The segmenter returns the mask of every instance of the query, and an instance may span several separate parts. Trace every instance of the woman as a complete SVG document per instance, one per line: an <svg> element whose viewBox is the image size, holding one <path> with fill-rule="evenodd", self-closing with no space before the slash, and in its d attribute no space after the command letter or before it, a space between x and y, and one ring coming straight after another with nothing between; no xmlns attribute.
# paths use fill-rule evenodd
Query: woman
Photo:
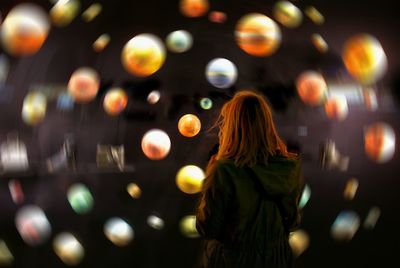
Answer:
<svg viewBox="0 0 400 268"><path fill-rule="evenodd" d="M272 112L267 102L261 95L251 91L242 91L235 94L233 98L223 106L216 124L220 127L219 134L219 147L217 153L212 156L207 167L207 177L204 182L202 194L196 216L196 227L198 231L206 240L203 265L207 267L244 267L248 268L257 267L289 267L293 265L291 249L288 243L289 232L299 223L299 216L298 201L303 186L300 169L300 161L296 154L288 152L286 146L277 133L272 117Z"/></svg>

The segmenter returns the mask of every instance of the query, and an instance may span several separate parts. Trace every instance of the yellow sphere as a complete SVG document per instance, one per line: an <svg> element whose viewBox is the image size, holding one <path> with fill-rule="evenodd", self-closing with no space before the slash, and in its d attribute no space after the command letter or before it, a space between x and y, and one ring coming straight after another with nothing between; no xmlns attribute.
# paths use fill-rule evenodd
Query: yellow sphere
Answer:
<svg viewBox="0 0 400 268"><path fill-rule="evenodd" d="M166 157L170 151L171 143L169 136L163 131L158 129L152 129L145 133L145 134L142 139L141 146L144 153L149 159L156 160L160 160Z"/></svg>
<svg viewBox="0 0 400 268"><path fill-rule="evenodd" d="M183 192L189 194L194 194L200 192L202 188L203 180L205 179L205 175L202 169L196 166L192 165L188 165L183 167L178 171L178 172L176 176L176 182L179 189Z"/></svg>
<svg viewBox="0 0 400 268"><path fill-rule="evenodd" d="M301 11L294 5L291 2L287 1L279 1L275 3L274 10L273 9L274 18L283 25L289 28L294 28L298 27L301 23L303 17Z"/></svg>
<svg viewBox="0 0 400 268"><path fill-rule="evenodd" d="M196 228L196 217L193 215L188 215L181 219L180 224L180 230L183 235L189 238L196 238L200 236Z"/></svg>
<svg viewBox="0 0 400 268"><path fill-rule="evenodd" d="M385 123L380 122L371 125L367 127L364 137L364 145L365 151L368 157L372 160L378 163L384 163L390 161L393 157L395 150L395 133L392 127Z"/></svg>
<svg viewBox="0 0 400 268"><path fill-rule="evenodd" d="M100 85L100 80L99 76L96 71L91 68L83 67L78 69L72 74L68 84L68 90L69 94L73 97L74 101L78 103L85 103L89 102L95 98L98 92Z"/></svg>
<svg viewBox="0 0 400 268"><path fill-rule="evenodd" d="M200 132L201 128L201 123L200 119L196 116L192 114L187 114L183 116L179 119L178 125L178 129L181 134L186 137L193 137L197 135Z"/></svg>
<svg viewBox="0 0 400 268"><path fill-rule="evenodd" d="M317 105L321 104L324 100L326 96L327 92L327 86L325 80L322 75L314 71L306 71L301 73L297 80L296 84L298 93L303 102L310 105Z"/></svg>
<svg viewBox="0 0 400 268"><path fill-rule="evenodd" d="M55 25L59 27L64 27L70 24L75 17L76 17L80 9L80 2L77 0L69 0L67 1L58 1L53 7L50 11L50 16L53 23Z"/></svg>
<svg viewBox="0 0 400 268"><path fill-rule="evenodd" d="M64 232L57 235L54 239L53 244L53 248L55 252L64 263L68 265L75 265L79 264L82 260L84 256L84 249L78 240L70 233Z"/></svg>
<svg viewBox="0 0 400 268"><path fill-rule="evenodd" d="M129 72L137 76L144 77L148 76L154 73L160 69L164 62L166 57L164 45L160 39L154 35L150 34L141 34L136 36L127 42L122 51L122 63L125 69Z"/></svg>
<svg viewBox="0 0 400 268"><path fill-rule="evenodd" d="M377 81L383 77L387 69L387 57L379 41L373 36L366 34L359 34L349 39L345 44L342 56L345 65L349 73L357 80L363 84L370 84Z"/></svg>
<svg viewBox="0 0 400 268"><path fill-rule="evenodd" d="M22 112L22 118L25 123L29 125L35 125L42 121L44 118L46 113L47 103L46 96L43 94L39 92L29 92L24 99L23 103Z"/></svg>
<svg viewBox="0 0 400 268"><path fill-rule="evenodd" d="M250 13L241 18L237 24L235 33L236 41L240 48L249 54L255 56L263 57L264 56L268 56L274 53L278 48L280 44L281 38L281 32L277 24L273 20L266 16L261 14L255 13Z"/></svg>
<svg viewBox="0 0 400 268"><path fill-rule="evenodd" d="M208 0L181 0L180 3L180 10L183 15L187 17L199 17L204 15L208 12L209 8L209 4Z"/></svg>
<svg viewBox="0 0 400 268"><path fill-rule="evenodd" d="M112 89L108 91L104 99L103 106L105 110L109 115L114 116L119 114L126 108L128 101L128 97L124 90L123 89L115 88L117 89Z"/></svg>
<svg viewBox="0 0 400 268"><path fill-rule="evenodd" d="M305 231L300 229L290 233L289 240L289 244L295 257L297 257L303 253L309 246L310 240L309 235Z"/></svg>

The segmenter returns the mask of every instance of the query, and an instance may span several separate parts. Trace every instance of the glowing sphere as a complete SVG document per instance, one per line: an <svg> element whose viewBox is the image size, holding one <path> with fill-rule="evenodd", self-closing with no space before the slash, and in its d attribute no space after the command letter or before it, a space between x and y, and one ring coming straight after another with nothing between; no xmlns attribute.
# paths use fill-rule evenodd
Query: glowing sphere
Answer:
<svg viewBox="0 0 400 268"><path fill-rule="evenodd" d="M26 205L18 210L15 217L15 223L18 231L21 236L26 243L31 246L36 246L42 244L47 241L50 237L51 233L51 227L49 222L42 209L37 206L33 205Z"/></svg>
<svg viewBox="0 0 400 268"><path fill-rule="evenodd" d="M54 239L53 244L53 248L58 257L67 265L75 265L79 264L82 260L84 256L84 248L76 238L70 233L64 232L57 235Z"/></svg>
<svg viewBox="0 0 400 268"><path fill-rule="evenodd" d="M122 63L125 69L129 72L137 76L144 77L148 76L154 73L160 69L163 64L165 60L165 49L162 42L159 38L154 35L150 34L141 34L136 36L127 42L122 51Z"/></svg>
<svg viewBox="0 0 400 268"><path fill-rule="evenodd" d="M342 57L347 70L355 79L364 84L370 84L377 81L383 77L387 69L387 57L379 41L373 36L366 34L358 34L346 41L343 52Z"/></svg>
<svg viewBox="0 0 400 268"><path fill-rule="evenodd" d="M308 18L316 24L318 25L322 25L324 23L325 19L323 15L313 6L307 6L304 11Z"/></svg>
<svg viewBox="0 0 400 268"><path fill-rule="evenodd" d="M263 57L268 56L274 53L278 48L280 44L281 38L281 32L277 24L273 20L266 16L258 13L251 13L241 18L236 26L235 37L236 35L236 41L240 48L249 54L255 56Z"/></svg>
<svg viewBox="0 0 400 268"><path fill-rule="evenodd" d="M4 240L1 240L0 238L0 265L7 266L11 266L14 260L14 257L8 247Z"/></svg>
<svg viewBox="0 0 400 268"><path fill-rule="evenodd" d="M213 11L209 13L209 18L208 16L209 21L216 23L224 23L226 21L227 17L226 13L217 11Z"/></svg>
<svg viewBox="0 0 400 268"><path fill-rule="evenodd" d="M74 101L78 103L86 103L92 101L96 96L98 92L100 85L100 80L99 76L97 72L91 68L85 67L81 67L72 74L68 84L68 90L69 94L73 97Z"/></svg>
<svg viewBox="0 0 400 268"><path fill-rule="evenodd" d="M76 183L71 186L68 191L67 196L69 202L73 210L78 214L84 214L89 212L93 207L94 201L92 196L88 188L84 185L80 183Z"/></svg>
<svg viewBox="0 0 400 268"><path fill-rule="evenodd" d="M378 122L367 127L364 136L364 148L367 155L370 159L378 163L386 163L392 159L395 151L395 144L396 142L395 133L392 127L387 124L382 122Z"/></svg>
<svg viewBox="0 0 400 268"><path fill-rule="evenodd" d="M380 208L373 206L369 211L367 215L363 225L365 229L369 229L370 230L374 228L380 216L381 212Z"/></svg>
<svg viewBox="0 0 400 268"><path fill-rule="evenodd" d="M300 229L290 233L289 240L289 244L295 257L299 256L308 248L310 243L310 239L308 233L303 230Z"/></svg>
<svg viewBox="0 0 400 268"><path fill-rule="evenodd" d="M212 100L209 98L202 98L200 101L200 107L205 110L208 110L212 108L213 104Z"/></svg>
<svg viewBox="0 0 400 268"><path fill-rule="evenodd" d="M164 228L164 220L159 217L154 215L150 215L147 219L147 224L151 227L157 230L160 230Z"/></svg>
<svg viewBox="0 0 400 268"><path fill-rule="evenodd" d="M170 151L171 143L169 136L163 131L158 129L152 129L145 133L142 139L141 146L144 153L149 159L156 160L160 160L166 157Z"/></svg>
<svg viewBox="0 0 400 268"><path fill-rule="evenodd" d="M94 51L99 52L103 51L107 46L109 43L111 39L111 37L107 34L102 34L96 39L92 46L94 50Z"/></svg>
<svg viewBox="0 0 400 268"><path fill-rule="evenodd" d="M122 89L116 88L108 91L104 99L103 105L104 109L109 115L114 116L119 114L126 108L128 101L128 97L124 90Z"/></svg>
<svg viewBox="0 0 400 268"><path fill-rule="evenodd" d="M128 245L132 240L134 237L134 232L132 228L127 222L120 218L115 217L108 220L107 221L104 226L104 232L106 237L114 244L121 247Z"/></svg>
<svg viewBox="0 0 400 268"><path fill-rule="evenodd" d="M69 0L65 1L57 1L53 7L50 11L50 16L53 24L59 27L64 27L70 24L72 21L77 15L80 9L80 2L77 0Z"/></svg>
<svg viewBox="0 0 400 268"><path fill-rule="evenodd" d="M360 219L358 215L358 214L353 211L343 211L339 213L339 214L331 227L331 234L334 239L338 241L347 241L351 240L357 231L359 227L360 223Z"/></svg>
<svg viewBox="0 0 400 268"><path fill-rule="evenodd" d="M327 94L327 86L325 80L322 75L314 71L306 71L301 73L297 80L296 85L298 94L303 102L310 105L318 105L322 103L325 99Z"/></svg>
<svg viewBox="0 0 400 268"><path fill-rule="evenodd" d="M140 198L141 194L141 190L139 186L137 184L133 183L129 183L127 187L127 191L132 198L136 199Z"/></svg>
<svg viewBox="0 0 400 268"><path fill-rule="evenodd" d="M167 36L166 40L166 44L169 50L176 53L181 53L187 51L191 48L193 43L193 39L190 33L184 30L180 30L172 32Z"/></svg>
<svg viewBox="0 0 400 268"><path fill-rule="evenodd" d="M183 116L182 116L178 122L178 129L181 134L186 137L193 137L197 135L200 132L201 128L201 124L200 119L196 116L192 114L187 114Z"/></svg>
<svg viewBox="0 0 400 268"><path fill-rule="evenodd" d="M311 41L315 48L322 53L324 53L328 51L328 45L321 35L317 34L312 34L311 39Z"/></svg>
<svg viewBox="0 0 400 268"><path fill-rule="evenodd" d="M147 98L148 103L151 104L155 104L159 101L161 97L161 93L159 91L155 90L154 90L150 92Z"/></svg>
<svg viewBox="0 0 400 268"><path fill-rule="evenodd" d="M187 17L199 17L204 15L208 12L209 8L209 4L208 0L180 0L180 10L183 15Z"/></svg>
<svg viewBox="0 0 400 268"><path fill-rule="evenodd" d="M181 219L179 226L180 228L181 233L185 236L189 238L196 238L200 236L196 228L196 217L193 215L188 215Z"/></svg>
<svg viewBox="0 0 400 268"><path fill-rule="evenodd" d="M359 183L357 179L353 178L352 178L347 181L343 194L345 199L350 200L354 199L354 197L357 191Z"/></svg>
<svg viewBox="0 0 400 268"><path fill-rule="evenodd" d="M325 104L325 111L327 115L330 119L336 119L340 121L344 120L346 118L348 114L348 110L347 101L345 97L343 96L335 96L328 98L328 99Z"/></svg>
<svg viewBox="0 0 400 268"><path fill-rule="evenodd" d="M46 96L43 94L39 92L29 92L24 99L23 103L22 112L22 118L25 123L29 125L35 125L42 121L44 119L46 112L47 103Z"/></svg>
<svg viewBox="0 0 400 268"><path fill-rule="evenodd" d="M82 19L86 21L87 22L89 22L96 18L101 12L102 10L102 5L98 3L94 3L96 4L91 4L82 14Z"/></svg>
<svg viewBox="0 0 400 268"><path fill-rule="evenodd" d="M206 67L206 77L209 83L218 88L227 88L231 86L236 82L237 76L237 69L235 65L230 61L226 59L222 58L216 58L209 62Z"/></svg>
<svg viewBox="0 0 400 268"><path fill-rule="evenodd" d="M23 3L12 8L6 17L1 27L1 39L3 47L7 52L15 56L26 56L34 54L41 48L47 37L50 28L50 24L47 13L40 7L35 4L29 3Z"/></svg>
<svg viewBox="0 0 400 268"><path fill-rule="evenodd" d="M277 1L275 5L273 10L274 18L283 25L289 28L294 28L298 27L301 23L303 17L301 11L294 5L291 2L287 1Z"/></svg>
<svg viewBox="0 0 400 268"><path fill-rule="evenodd" d="M304 208L304 207L308 202L310 198L311 194L311 190L309 186L309 185L306 184L304 188L300 199L299 206L300 209Z"/></svg>
<svg viewBox="0 0 400 268"><path fill-rule="evenodd" d="M183 167L178 171L178 172L176 176L176 183L179 189L183 192L189 194L194 194L200 192L202 188L203 181L205 177L204 171L200 168L196 166L192 165L188 165Z"/></svg>

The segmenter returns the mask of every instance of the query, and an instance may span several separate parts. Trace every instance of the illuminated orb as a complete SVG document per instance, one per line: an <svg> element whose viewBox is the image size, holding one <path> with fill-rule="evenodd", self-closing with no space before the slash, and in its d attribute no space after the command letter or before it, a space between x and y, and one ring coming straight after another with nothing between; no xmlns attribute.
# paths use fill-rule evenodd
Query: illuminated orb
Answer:
<svg viewBox="0 0 400 268"><path fill-rule="evenodd" d="M346 96L335 96L328 98L328 99L325 104L325 111L329 119L336 119L340 121L344 120L347 117L348 113L348 108L347 101L345 97Z"/></svg>
<svg viewBox="0 0 400 268"><path fill-rule="evenodd" d="M154 90L150 92L147 98L147 102L150 104L155 104L159 101L161 97L161 93L157 90Z"/></svg>
<svg viewBox="0 0 400 268"><path fill-rule="evenodd" d="M35 4L29 3L22 3L11 9L1 26L1 39L3 47L7 52L15 56L26 56L34 54L41 48L47 37L50 27L49 19L47 13L40 7Z"/></svg>
<svg viewBox="0 0 400 268"><path fill-rule="evenodd" d="M209 98L201 98L200 103L200 107L205 110L208 110L212 108L213 104L212 100Z"/></svg>
<svg viewBox="0 0 400 268"><path fill-rule="evenodd" d="M50 11L50 17L54 25L60 27L64 27L70 24L77 15L80 9L80 2L77 0L69 0L65 1L57 1Z"/></svg>
<svg viewBox="0 0 400 268"><path fill-rule="evenodd" d="M205 177L204 171L200 168L196 166L192 165L188 165L183 167L177 172L176 179L176 183L179 189L183 192L189 194L194 194L200 192L202 188L203 181Z"/></svg>
<svg viewBox="0 0 400 268"><path fill-rule="evenodd" d="M67 265L75 265L79 264L82 260L84 256L84 249L80 242L70 233L64 232L57 235L54 239L53 244L53 248L58 257Z"/></svg>
<svg viewBox="0 0 400 268"><path fill-rule="evenodd" d="M275 5L273 11L274 18L283 25L289 28L294 28L298 27L301 23L303 18L301 11L294 5L291 2L287 1L278 1Z"/></svg>
<svg viewBox="0 0 400 268"><path fill-rule="evenodd" d="M144 153L149 159L156 160L160 160L166 157L170 151L171 143L169 136L164 131L157 129L152 129L145 133L142 139L141 146Z"/></svg>
<svg viewBox="0 0 400 268"><path fill-rule="evenodd" d="M187 114L183 116L182 116L178 122L178 129L181 134L186 137L193 137L197 135L200 132L201 128L201 124L200 119L195 115L191 114Z"/></svg>
<svg viewBox="0 0 400 268"><path fill-rule="evenodd" d="M231 86L236 82L237 76L237 69L235 65L230 61L226 59L222 58L217 58L212 60L207 64L206 69L206 77L209 83L218 88L227 88Z"/></svg>
<svg viewBox="0 0 400 268"><path fill-rule="evenodd" d="M352 178L347 181L343 194L345 199L350 200L354 199L356 193L358 188L359 184L358 180L354 178Z"/></svg>
<svg viewBox="0 0 400 268"><path fill-rule="evenodd" d="M249 54L255 56L263 57L268 56L274 53L278 48L280 44L281 40L281 32L277 24L273 20L266 16L258 13L251 13L246 15L240 19L236 26L235 37L236 35L236 41L240 48Z"/></svg>
<svg viewBox="0 0 400 268"><path fill-rule="evenodd" d="M328 51L328 45L321 35L317 34L312 34L311 39L311 41L314 46L319 52L324 53Z"/></svg>
<svg viewBox="0 0 400 268"><path fill-rule="evenodd" d="M151 227L157 230L160 230L164 228L164 220L159 217L154 215L150 215L147 219L147 224Z"/></svg>
<svg viewBox="0 0 400 268"><path fill-rule="evenodd" d="M391 160L394 155L395 151L395 133L392 127L386 123L380 122L371 125L367 127L364 136L364 148L367 155L370 159L378 163L385 163Z"/></svg>
<svg viewBox="0 0 400 268"><path fill-rule="evenodd" d="M49 222L42 209L37 206L33 205L26 205L17 211L15 218L15 223L18 231L21 236L26 243L31 246L36 246L44 243L50 238L51 234L51 227Z"/></svg>
<svg viewBox="0 0 400 268"><path fill-rule="evenodd" d="M46 112L47 103L46 96L43 94L39 92L29 92L25 97L23 102L22 113L22 118L25 123L29 125L35 125L42 121L44 119Z"/></svg>
<svg viewBox="0 0 400 268"><path fill-rule="evenodd" d="M154 73L160 69L164 62L166 57L164 45L160 39L154 35L150 34L141 34L136 36L127 42L122 51L122 55L121 57L122 63L125 69L132 74L137 76L144 77L148 76Z"/></svg>
<svg viewBox="0 0 400 268"><path fill-rule="evenodd" d="M127 186L127 191L131 197L135 199L139 199L141 195L141 190L139 186L137 184L133 183L129 183Z"/></svg>
<svg viewBox="0 0 400 268"><path fill-rule="evenodd" d="M84 185L80 183L76 183L71 186L68 191L67 196L69 202L73 210L78 214L83 214L87 213L93 208L94 202L93 198L88 188Z"/></svg>
<svg viewBox="0 0 400 268"><path fill-rule="evenodd" d="M124 90L117 88L113 88L115 89L111 89L106 93L103 104L104 109L109 115L114 116L119 114L126 108L128 101L128 97Z"/></svg>
<svg viewBox="0 0 400 268"><path fill-rule="evenodd" d="M357 231L359 227L360 223L360 219L358 215L358 214L353 211L341 211L335 220L331 227L331 235L335 240L340 241L347 241L351 240Z"/></svg>
<svg viewBox="0 0 400 268"><path fill-rule="evenodd" d="M370 84L377 81L383 77L387 69L387 57L379 41L373 36L366 34L359 34L352 37L346 41L342 55L343 60L347 70L354 78L363 84Z"/></svg>
<svg viewBox="0 0 400 268"><path fill-rule="evenodd" d="M82 14L82 18L84 21L89 22L93 20L101 13L102 9L102 5L98 3L97 3L90 5Z"/></svg>
<svg viewBox="0 0 400 268"><path fill-rule="evenodd" d="M182 218L179 225L181 233L185 236L189 238L195 238L200 237L200 236L196 228L196 217L193 215L189 215Z"/></svg>
<svg viewBox="0 0 400 268"><path fill-rule="evenodd" d="M94 69L87 67L81 67L72 74L68 84L68 90L69 94L73 97L74 101L78 103L85 103L89 102L95 98L98 92L100 85L100 79L98 73Z"/></svg>
<svg viewBox="0 0 400 268"><path fill-rule="evenodd" d="M318 25L322 25L325 21L325 19L323 15L313 6L309 6L305 8L304 12L308 18L316 24Z"/></svg>
<svg viewBox="0 0 400 268"><path fill-rule="evenodd" d="M310 239L308 233L303 230L300 229L290 233L289 240L289 244L295 257L299 256L308 248L310 243Z"/></svg>
<svg viewBox="0 0 400 268"><path fill-rule="evenodd" d="M210 12L208 17L209 21L216 23L224 23L226 21L227 17L226 13L218 11L214 11Z"/></svg>
<svg viewBox="0 0 400 268"><path fill-rule="evenodd" d="M199 17L204 15L208 12L209 8L209 4L208 0L180 0L180 10L183 15L187 17Z"/></svg>
<svg viewBox="0 0 400 268"><path fill-rule="evenodd" d="M11 266L14 261L14 257L8 247L4 240L1 240L0 238L0 264L6 266Z"/></svg>
<svg viewBox="0 0 400 268"><path fill-rule="evenodd" d="M327 94L327 85L323 76L317 72L313 71L306 71L301 73L296 82L297 91L302 101L307 104L312 105L318 105L322 103L325 99Z"/></svg>
<svg viewBox="0 0 400 268"><path fill-rule="evenodd" d="M371 230L374 229L377 222L380 216L381 212L380 208L373 206L369 211L363 225L365 229Z"/></svg>
<svg viewBox="0 0 400 268"><path fill-rule="evenodd" d="M166 40L166 44L169 50L176 53L181 53L187 51L191 48L193 43L193 39L191 35L188 31L183 30L179 30L177 31L172 32L167 36Z"/></svg>
<svg viewBox="0 0 400 268"><path fill-rule="evenodd" d="M103 51L107 46L109 43L111 39L111 37L107 34L102 34L95 40L92 46L94 51L99 52Z"/></svg>
<svg viewBox="0 0 400 268"><path fill-rule="evenodd" d="M122 247L127 245L131 242L134 237L134 232L132 228L127 222L122 219L117 217L113 217L106 222L104 226L104 233L107 238L114 244L117 246Z"/></svg>
<svg viewBox="0 0 400 268"><path fill-rule="evenodd" d="M305 206L308 202L310 198L311 194L311 190L308 184L306 184L304 188L300 199L299 206L300 209L304 208Z"/></svg>

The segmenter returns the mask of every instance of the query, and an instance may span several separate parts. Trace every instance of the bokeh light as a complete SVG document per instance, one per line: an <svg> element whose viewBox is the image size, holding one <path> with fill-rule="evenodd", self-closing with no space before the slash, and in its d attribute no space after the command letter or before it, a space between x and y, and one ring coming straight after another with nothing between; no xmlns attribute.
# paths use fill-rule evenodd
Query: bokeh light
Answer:
<svg viewBox="0 0 400 268"><path fill-rule="evenodd" d="M176 183L179 189L183 192L189 194L193 194L197 193L201 191L203 182L205 178L205 174L203 170L200 168L194 165L187 165L179 169L176 176Z"/></svg>
<svg viewBox="0 0 400 268"><path fill-rule="evenodd" d="M196 228L196 217L193 215L187 215L181 219L179 225L181 233L186 237L191 238L196 238L200 237L200 236Z"/></svg>
<svg viewBox="0 0 400 268"><path fill-rule="evenodd" d="M268 56L274 53L278 48L280 44L281 40L281 32L277 24L273 20L266 16L258 13L250 13L241 18L237 24L235 32L236 42L242 50L251 55L261 57Z"/></svg>
<svg viewBox="0 0 400 268"><path fill-rule="evenodd" d="M378 102L376 93L374 89L370 88L364 88L362 91L364 104L366 109L369 111L376 111L378 108Z"/></svg>
<svg viewBox="0 0 400 268"><path fill-rule="evenodd" d="M108 45L111 39L110 35L106 34L102 34L95 40L92 46L94 51L99 52L103 51Z"/></svg>
<svg viewBox="0 0 400 268"><path fill-rule="evenodd" d="M299 203L299 207L300 209L304 208L306 204L307 204L310 198L311 194L311 190L308 184L306 184L303 190Z"/></svg>
<svg viewBox="0 0 400 268"><path fill-rule="evenodd" d="M187 17L199 17L204 15L208 12L209 8L209 1L207 0L180 0L180 10L183 15Z"/></svg>
<svg viewBox="0 0 400 268"><path fill-rule="evenodd" d="M356 193L358 188L359 184L358 180L354 178L352 178L347 181L343 194L345 199L350 200L354 199Z"/></svg>
<svg viewBox="0 0 400 268"><path fill-rule="evenodd" d="M289 244L292 250L294 256L297 257L301 255L309 246L310 242L310 240L309 236L307 232L301 229L295 231L290 233L289 238Z"/></svg>
<svg viewBox="0 0 400 268"><path fill-rule="evenodd" d="M69 202L73 210L78 214L85 214L89 212L93 208L94 202L93 198L88 188L84 185L80 183L76 183L72 185L71 185L68 191L67 196Z"/></svg>
<svg viewBox="0 0 400 268"><path fill-rule="evenodd" d="M39 92L34 91L27 94L24 99L22 109L22 118L25 123L29 125L35 125L42 121L44 118L46 114L47 102L46 96L43 94Z"/></svg>
<svg viewBox="0 0 400 268"><path fill-rule="evenodd" d="M91 22L93 20L101 13L102 9L102 5L98 3L95 3L91 5L82 13L82 19L87 22Z"/></svg>
<svg viewBox="0 0 400 268"><path fill-rule="evenodd" d="M363 84L370 84L378 81L383 77L387 70L388 64L386 55L379 41L374 37L368 34L358 34L347 40L344 46L342 57L347 70L354 78Z"/></svg>
<svg viewBox="0 0 400 268"><path fill-rule="evenodd" d="M12 265L14 261L14 257L9 249L7 245L4 241L0 239L0 265L3 266L10 266Z"/></svg>
<svg viewBox="0 0 400 268"><path fill-rule="evenodd" d="M163 44L161 40L156 36L152 34L141 34L136 36L127 42L123 48L121 57L122 63L125 69L132 74L141 77L145 77L150 75L154 73L160 69L164 62L166 57L165 53L165 49Z"/></svg>
<svg viewBox="0 0 400 268"><path fill-rule="evenodd" d="M166 40L166 44L169 50L176 53L182 53L187 51L192 47L193 41L192 35L187 31L183 30L179 30L172 32L167 36Z"/></svg>
<svg viewBox="0 0 400 268"><path fill-rule="evenodd" d="M60 27L64 27L70 24L76 17L77 16L80 9L80 4L79 0L62 0L58 1L57 1L50 11L50 17L54 25Z"/></svg>
<svg viewBox="0 0 400 268"><path fill-rule="evenodd" d="M107 113L108 114L112 116L115 116L121 113L126 108L128 101L128 97L124 90L119 88L113 88L108 91L105 96L103 104L104 109Z"/></svg>
<svg viewBox="0 0 400 268"><path fill-rule="evenodd" d="M134 231L130 225L125 221L122 219L117 217L113 217L106 221L105 225L104 226L104 233L107 238L114 244L117 246L121 247L126 246L131 242L134 237Z"/></svg>
<svg viewBox="0 0 400 268"><path fill-rule="evenodd" d="M318 51L322 53L326 53L328 50L328 45L322 36L319 34L314 33L311 37L311 41L314 46Z"/></svg>
<svg viewBox="0 0 400 268"><path fill-rule="evenodd" d="M135 183L129 183L127 186L127 191L131 197L135 199L139 199L141 196L142 192L140 187Z"/></svg>
<svg viewBox="0 0 400 268"><path fill-rule="evenodd" d="M93 100L96 96L98 92L100 85L100 79L98 73L94 69L87 67L81 67L72 74L70 79L68 83L68 90L69 94L73 97L74 101L78 103L87 103Z"/></svg>
<svg viewBox="0 0 400 268"><path fill-rule="evenodd" d="M22 3L12 8L7 15L1 26L1 39L3 47L7 52L15 56L28 56L38 52L47 38L50 27L48 15L42 8L32 3Z"/></svg>
<svg viewBox="0 0 400 268"><path fill-rule="evenodd" d="M218 88L227 88L231 86L236 82L237 76L237 69L235 65L230 61L226 59L222 58L217 58L212 60L207 64L206 69L206 77L209 83Z"/></svg>
<svg viewBox="0 0 400 268"><path fill-rule="evenodd" d="M370 159L378 163L385 163L389 161L393 158L395 151L395 146L396 140L395 133L393 129L389 124L383 122L379 122L371 125L366 128L364 136L364 146L365 152Z"/></svg>
<svg viewBox="0 0 400 268"><path fill-rule="evenodd" d="M31 246L37 246L42 244L46 242L50 238L51 232L51 227L49 222L45 214L41 208L35 205L25 205L18 210L15 217L15 223L18 231L21 236L26 243Z"/></svg>
<svg viewBox="0 0 400 268"><path fill-rule="evenodd" d="M141 146L144 153L149 159L156 160L160 160L166 157L168 154L170 150L171 146L171 142L169 137L168 134L163 131L159 129L152 129L145 133L142 139Z"/></svg>
<svg viewBox="0 0 400 268"><path fill-rule="evenodd" d="M212 108L213 104L212 100L209 98L201 98L200 101L200 107L205 110L208 110Z"/></svg>
<svg viewBox="0 0 400 268"><path fill-rule="evenodd" d="M53 244L53 248L58 257L67 265L75 265L79 264L82 260L84 256L84 249L80 242L76 238L75 236L70 233L64 232L57 235L54 239Z"/></svg>
<svg viewBox="0 0 400 268"><path fill-rule="evenodd" d="M289 28L295 28L299 26L301 24L303 17L301 12L295 5L288 1L279 1L275 3L273 11L274 18L283 25Z"/></svg>
<svg viewBox="0 0 400 268"><path fill-rule="evenodd" d="M304 12L308 18L316 24L318 25L322 25L325 21L325 19L323 15L313 6L307 6L304 11Z"/></svg>
<svg viewBox="0 0 400 268"><path fill-rule="evenodd" d="M227 20L227 16L226 13L218 11L214 11L210 12L208 17L209 21L216 23L223 23Z"/></svg>
<svg viewBox="0 0 400 268"><path fill-rule="evenodd" d="M15 204L21 204L24 200L24 195L20 181L16 179L11 179L8 184L10 192L12 199Z"/></svg>
<svg viewBox="0 0 400 268"><path fill-rule="evenodd" d="M360 223L360 219L357 213L353 211L346 210L339 213L332 226L331 227L331 234L334 239L338 241L350 241L358 230Z"/></svg>
<svg viewBox="0 0 400 268"><path fill-rule="evenodd" d="M333 96L328 98L328 99L325 103L325 111L327 116L331 119L335 119L339 121L342 121L347 118L348 112L348 108L346 96L338 95L337 96Z"/></svg>
<svg viewBox="0 0 400 268"><path fill-rule="evenodd" d="M195 115L191 114L186 114L179 119L178 124L178 129L180 133L181 134L186 137L193 137L197 135L200 132L201 128L201 122L199 118Z"/></svg>
<svg viewBox="0 0 400 268"><path fill-rule="evenodd" d="M160 91L156 90L152 90L154 91L151 91L147 97L147 101L149 104L153 104L153 105L157 103L160 99L161 98L161 94Z"/></svg>
<svg viewBox="0 0 400 268"><path fill-rule="evenodd" d="M326 99L327 93L327 85L324 78L320 73L313 71L306 71L301 73L297 79L296 85L298 94L303 102L310 105L318 105L322 103Z"/></svg>
<svg viewBox="0 0 400 268"><path fill-rule="evenodd" d="M155 215L150 215L147 219L147 224L151 227L157 230L159 230L163 229L165 224L163 219Z"/></svg>
<svg viewBox="0 0 400 268"><path fill-rule="evenodd" d="M363 225L365 229L370 230L374 229L381 214L381 211L379 207L374 206L373 208L372 206L368 213Z"/></svg>

